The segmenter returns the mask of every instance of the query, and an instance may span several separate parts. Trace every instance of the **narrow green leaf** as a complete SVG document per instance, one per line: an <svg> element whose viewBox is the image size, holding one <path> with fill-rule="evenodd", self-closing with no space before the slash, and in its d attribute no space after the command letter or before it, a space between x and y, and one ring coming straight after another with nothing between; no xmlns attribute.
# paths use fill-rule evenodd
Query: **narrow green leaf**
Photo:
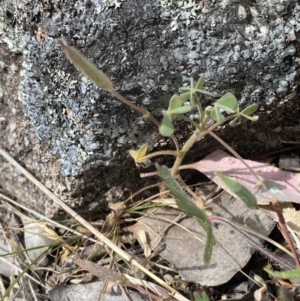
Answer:
<svg viewBox="0 0 300 301"><path fill-rule="evenodd" d="M179 95L173 95L170 100L169 103L168 111L171 112L176 109L182 106L183 101L182 100Z"/></svg>
<svg viewBox="0 0 300 301"><path fill-rule="evenodd" d="M266 268L264 270L269 274L274 277L276 278L285 279L300 279L300 269L296 269L287 271L280 272L278 271L272 271Z"/></svg>
<svg viewBox="0 0 300 301"><path fill-rule="evenodd" d="M187 194L177 181L172 177L167 167L161 167L157 164L155 164L158 174L162 179L165 182L166 186L174 196L176 200L177 206L185 212L185 213L196 217L196 219L206 232L207 236L205 248L204 253L204 260L205 264L209 264L212 254L212 248L215 243L215 239L213 235L211 224L208 220L206 215L204 211L199 208L194 202L191 197Z"/></svg>
<svg viewBox="0 0 300 301"><path fill-rule="evenodd" d="M180 96L183 102L191 100L190 99L190 91L186 92L185 92L181 94L180 95Z"/></svg>
<svg viewBox="0 0 300 301"><path fill-rule="evenodd" d="M180 90L179 91L181 94L190 92L191 88L189 87L182 87L178 89Z"/></svg>
<svg viewBox="0 0 300 301"><path fill-rule="evenodd" d="M169 137L174 133L174 125L173 125L171 116L165 113L164 112L163 118L161 124L159 128L160 133L164 136Z"/></svg>
<svg viewBox="0 0 300 301"><path fill-rule="evenodd" d="M227 93L224 95L219 99L218 99L216 103L217 103L218 107L222 108L222 109L228 113L233 113L237 112L238 108L238 105L236 97L231 93Z"/></svg>
<svg viewBox="0 0 300 301"><path fill-rule="evenodd" d="M207 266L209 264L211 259L213 247L215 244L215 239L213 235L211 224L208 220L206 223L206 221L196 217L196 219L206 232L207 237L206 238L206 242L204 252L204 262ZM197 207L198 209L198 206Z"/></svg>
<svg viewBox="0 0 300 301"><path fill-rule="evenodd" d="M200 89L196 89L193 91L195 91L202 94L210 96L213 96L211 97L215 96L210 92Z"/></svg>
<svg viewBox="0 0 300 301"><path fill-rule="evenodd" d="M197 89L201 90L203 87L205 83L205 78L204 77L200 77L195 87Z"/></svg>
<svg viewBox="0 0 300 301"><path fill-rule="evenodd" d="M217 107L215 107L211 110L210 114L210 118L216 121L220 124L223 124L221 123L225 122L225 118L222 113L221 113Z"/></svg>
<svg viewBox="0 0 300 301"><path fill-rule="evenodd" d="M180 107L171 111L172 114L184 114L191 111L192 110L192 106L184 106Z"/></svg>
<svg viewBox="0 0 300 301"><path fill-rule="evenodd" d="M194 79L192 76L190 79L190 85L191 89L194 89L195 85L194 84Z"/></svg>
<svg viewBox="0 0 300 301"><path fill-rule="evenodd" d="M236 112L236 111L227 107L221 105L217 105L218 109L222 111L221 112L225 111L227 114L232 114Z"/></svg>
<svg viewBox="0 0 300 301"><path fill-rule="evenodd" d="M248 116L250 116L257 111L258 107L258 104L252 104L250 105L244 109L242 110L241 114Z"/></svg>
<svg viewBox="0 0 300 301"><path fill-rule="evenodd" d="M248 208L256 208L257 206L257 201L255 196L245 187L236 181L220 173L216 173L227 186L239 199L243 201Z"/></svg>
<svg viewBox="0 0 300 301"><path fill-rule="evenodd" d="M191 90L190 95L190 103L193 109L196 105L195 100L195 98L196 96Z"/></svg>
<svg viewBox="0 0 300 301"><path fill-rule="evenodd" d="M69 46L62 40L58 39L57 42L62 48L68 58L74 65L77 69L85 75L97 86L105 90L110 92L114 91L113 85L112 84L108 77L93 64L90 62L81 54L74 48Z"/></svg>
<svg viewBox="0 0 300 301"><path fill-rule="evenodd" d="M197 301L209 301L209 299L206 293L207 292L202 292L201 295L199 295L196 293L193 294L194 300Z"/></svg>

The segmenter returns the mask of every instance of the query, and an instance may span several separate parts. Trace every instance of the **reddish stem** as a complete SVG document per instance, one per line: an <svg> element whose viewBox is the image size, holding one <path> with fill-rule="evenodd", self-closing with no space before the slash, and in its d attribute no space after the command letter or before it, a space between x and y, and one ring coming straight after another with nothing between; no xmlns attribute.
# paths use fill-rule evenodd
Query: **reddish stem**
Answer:
<svg viewBox="0 0 300 301"><path fill-rule="evenodd" d="M280 226L282 233L287 242L293 254L297 267L300 268L300 264L298 255L295 248L294 243L293 243L288 231L284 217L282 211L280 204L277 199L273 199L272 201L272 205L278 217L279 226Z"/></svg>
<svg viewBox="0 0 300 301"><path fill-rule="evenodd" d="M291 264L283 260L282 259L266 249L263 248L260 244L256 242L249 236L244 232L239 229L232 223L220 217L214 216L208 216L208 220L212 223L219 223L229 227L235 231L237 232L250 243L252 247L253 247L273 261L274 261L278 263L282 266L289 270L294 268Z"/></svg>

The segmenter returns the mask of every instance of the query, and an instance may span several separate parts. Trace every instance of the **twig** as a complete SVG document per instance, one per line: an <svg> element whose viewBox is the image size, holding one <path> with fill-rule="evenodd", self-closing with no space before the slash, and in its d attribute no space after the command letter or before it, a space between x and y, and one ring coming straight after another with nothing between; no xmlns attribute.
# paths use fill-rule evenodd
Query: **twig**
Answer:
<svg viewBox="0 0 300 301"><path fill-rule="evenodd" d="M300 268L300 264L298 255L295 249L294 243L292 241L288 231L286 223L284 217L282 213L282 209L277 199L272 199L272 205L278 217L279 226L280 226L283 235L287 241L290 248L293 254L297 267Z"/></svg>

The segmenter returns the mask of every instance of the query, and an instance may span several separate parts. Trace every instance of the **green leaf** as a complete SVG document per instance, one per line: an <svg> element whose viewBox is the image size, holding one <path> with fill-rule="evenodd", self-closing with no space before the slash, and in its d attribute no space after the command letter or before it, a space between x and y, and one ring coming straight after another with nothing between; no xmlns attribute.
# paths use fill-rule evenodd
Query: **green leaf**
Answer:
<svg viewBox="0 0 300 301"><path fill-rule="evenodd" d="M236 97L231 93L227 93L221 97L216 103L218 107L223 109L225 112L229 113L233 113L237 112L238 108L238 105Z"/></svg>
<svg viewBox="0 0 300 301"><path fill-rule="evenodd" d="M134 160L137 160L144 157L145 155L146 157L147 151L147 144L145 144L141 146L137 151L135 150L129 150L129 153Z"/></svg>
<svg viewBox="0 0 300 301"><path fill-rule="evenodd" d="M196 293L193 294L194 300L197 301L209 301L209 299L206 293L207 292L203 292L202 291L201 296Z"/></svg>
<svg viewBox="0 0 300 301"><path fill-rule="evenodd" d="M162 135L167 137L171 136L174 132L174 125L173 125L171 116L165 113L164 113L161 125L160 124L159 130L161 134Z"/></svg>
<svg viewBox="0 0 300 301"><path fill-rule="evenodd" d="M209 264L212 256L213 247L215 244L216 243L215 238L213 234L212 228L210 222L208 222L208 225L198 218L196 218L198 222L203 228L206 232L207 238L206 236L206 240L204 252L204 262L207 266Z"/></svg>
<svg viewBox="0 0 300 301"><path fill-rule="evenodd" d="M165 183L166 186L174 196L176 200L177 206L181 209L187 214L194 216L199 223L207 233L207 237L206 242L204 253L204 260L205 264L209 264L212 254L212 248L215 243L215 239L213 235L211 223L208 220L206 215L204 211L199 208L194 202L191 197L187 194L177 181L172 177L167 167L161 167L157 164L155 165L159 175Z"/></svg>
<svg viewBox="0 0 300 301"><path fill-rule="evenodd" d="M195 87L197 89L201 90L203 87L205 83L205 78L204 77L200 77Z"/></svg>
<svg viewBox="0 0 300 301"><path fill-rule="evenodd" d="M213 107L210 113L210 118L216 121L220 124L223 124L221 123L225 122L225 118L221 112L220 112L218 108L214 107L214 109Z"/></svg>
<svg viewBox="0 0 300 301"><path fill-rule="evenodd" d="M194 79L192 76L190 79L190 88L193 89L194 89L195 85L194 84Z"/></svg>
<svg viewBox="0 0 300 301"><path fill-rule="evenodd" d="M256 208L257 206L257 201L255 196L245 187L236 181L220 173L216 173L227 186L231 192L233 192L239 199L243 201L248 208Z"/></svg>
<svg viewBox="0 0 300 301"><path fill-rule="evenodd" d="M189 93L191 89L190 87L181 87L180 89L179 87L179 91L181 94L188 93Z"/></svg>
<svg viewBox="0 0 300 301"><path fill-rule="evenodd" d="M190 95L190 103L192 107L193 108L194 108L196 104L195 101L195 97L194 93L191 92Z"/></svg>
<svg viewBox="0 0 300 301"><path fill-rule="evenodd" d="M257 111L258 107L258 104L252 104L250 105L244 109L242 110L241 114L243 115L250 116Z"/></svg>
<svg viewBox="0 0 300 301"><path fill-rule="evenodd" d="M192 110L192 106L184 106L180 107L171 111L172 114L184 114L191 111Z"/></svg>
<svg viewBox="0 0 300 301"><path fill-rule="evenodd" d="M169 103L168 111L171 112L176 109L182 106L183 101L182 100L179 95L173 95L170 100Z"/></svg>
<svg viewBox="0 0 300 301"><path fill-rule="evenodd" d="M195 89L196 92L206 95L214 97L215 96L211 93L207 91L200 89Z"/></svg>
<svg viewBox="0 0 300 301"><path fill-rule="evenodd" d="M183 102L185 101L189 101L190 99L190 91L186 92L185 92L181 94L180 95L180 96Z"/></svg>
<svg viewBox="0 0 300 301"><path fill-rule="evenodd" d="M57 42L62 48L68 58L74 65L77 69L85 75L97 86L105 90L110 92L114 91L113 85L112 84L108 77L93 64L90 62L81 54L74 48L69 46L62 40L58 39Z"/></svg>
<svg viewBox="0 0 300 301"><path fill-rule="evenodd" d="M285 279L300 279L300 269L296 269L287 271L280 272L278 271L272 271L266 268L264 270L269 274L274 277L276 278Z"/></svg>

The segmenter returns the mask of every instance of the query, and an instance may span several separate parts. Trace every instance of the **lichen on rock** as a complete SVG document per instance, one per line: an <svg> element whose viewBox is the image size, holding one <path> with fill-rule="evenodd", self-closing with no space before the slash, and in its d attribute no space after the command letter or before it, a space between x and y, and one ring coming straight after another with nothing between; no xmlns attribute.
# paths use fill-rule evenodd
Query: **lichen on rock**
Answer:
<svg viewBox="0 0 300 301"><path fill-rule="evenodd" d="M297 0L244 1L230 0L201 1L143 0L109 1L94 0L83 2L78 0L49 2L44 0L26 2L14 12L26 30L23 36L27 46L23 66L21 89L31 119L35 125L37 137L41 140L51 140L54 154L60 158L65 175L77 176L92 168L114 164L122 164L127 158L127 150L145 142L153 145L157 140L156 129L139 119L137 115L106 93L96 88L69 63L55 43L55 39L62 38L78 49L108 75L119 92L141 106L146 105L157 117L166 108L170 97L185 82L191 77L205 76L208 89L218 96L227 91L234 93L242 103L260 102L270 104L280 97L286 95L290 86L296 78L299 61L298 48L300 25L300 6ZM30 6L31 19L25 14Z"/></svg>
<svg viewBox="0 0 300 301"><path fill-rule="evenodd" d="M61 4L59 11L53 16L47 28L47 37L42 45L33 36L26 37L28 53L24 61L22 92L27 105L30 117L35 124L39 140L52 139L54 144L53 153L60 158L66 175L76 176L91 168L113 164L123 164L127 154L123 149L127 149L150 138L156 131L155 127L150 127L133 112L105 92L100 90L75 70L56 44L54 39L62 37L74 45L98 66L106 72L114 82L115 87L132 100L142 105L149 100L148 96L155 93L156 87L153 77L160 76L162 67L155 67L160 57L150 45L154 46L157 33L153 32L153 28L141 30L158 15L155 9L149 10L147 5L137 1L133 4L127 3L123 11L103 9L96 1L88 7L75 2L71 9L69 3ZM134 13L139 14L138 18L132 19L132 6L136 7ZM136 31L130 32L129 25ZM73 19L72 15L76 15L77 19ZM147 139L143 129L147 132Z"/></svg>
<svg viewBox="0 0 300 301"><path fill-rule="evenodd" d="M233 90L240 98L240 103L262 102L270 104L277 98L284 95L288 90L289 85L295 80L297 73L296 69L300 62L293 57L296 53L300 32L300 3L296 0L244 1L228 0L204 1L184 0L180 1L164 0L158 0L165 8L164 16L171 18L170 27L179 32L177 40L186 44L186 49L177 50L175 57L184 70L183 76L190 77L202 73L211 85L211 90L219 91ZM188 70L184 67L188 64L190 66Z"/></svg>

